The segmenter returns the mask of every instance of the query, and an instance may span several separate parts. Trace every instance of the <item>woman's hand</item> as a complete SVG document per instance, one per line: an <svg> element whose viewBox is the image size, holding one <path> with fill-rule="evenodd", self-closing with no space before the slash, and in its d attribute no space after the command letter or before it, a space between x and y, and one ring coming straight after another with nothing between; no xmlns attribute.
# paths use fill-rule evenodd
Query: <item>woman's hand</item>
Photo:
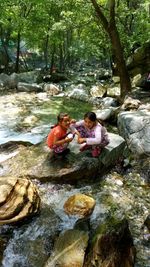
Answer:
<svg viewBox="0 0 150 267"><path fill-rule="evenodd" d="M68 137L65 138L65 143L70 143L73 139L73 137L70 138Z"/></svg>
<svg viewBox="0 0 150 267"><path fill-rule="evenodd" d="M76 120L75 119L71 119L70 122L70 124L74 123L72 124L76 123Z"/></svg>
<svg viewBox="0 0 150 267"><path fill-rule="evenodd" d="M86 138L83 138L79 137L78 139L78 143L81 144L85 142L86 142Z"/></svg>

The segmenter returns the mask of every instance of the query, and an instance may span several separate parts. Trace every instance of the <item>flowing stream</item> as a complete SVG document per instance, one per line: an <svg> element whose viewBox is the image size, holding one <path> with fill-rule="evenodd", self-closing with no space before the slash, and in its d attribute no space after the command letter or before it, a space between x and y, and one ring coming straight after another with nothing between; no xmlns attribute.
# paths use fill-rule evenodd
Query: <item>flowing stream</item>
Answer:
<svg viewBox="0 0 150 267"><path fill-rule="evenodd" d="M108 174L91 182L79 183L75 185L65 184L42 183L36 180L32 181L38 186L42 203L41 212L36 216L17 226L7 226L9 225L0 226L0 266L5 267L43 267L53 249L53 245L59 233L67 229L72 229L78 218L74 216L70 217L64 213L63 206L68 197L77 193L83 193L93 197L96 201L96 205L90 221L91 229L96 229L97 225L104 221L107 215L114 213L118 218L123 218L124 215L128 219L131 232L137 252L135 267L150 267L150 236L143 224L150 211L150 200L149 187L146 185L145 180L133 167L125 170L121 170L116 167ZM52 124L56 123L56 115L61 111L68 112L73 118L77 119L82 118L84 113L92 108L89 104L73 100L69 101L63 98L58 97L48 98L45 93L36 94L21 93L17 94L11 94L0 97L0 145L10 141L27 141L36 144L45 138ZM11 156L4 151L0 153L0 162Z"/></svg>

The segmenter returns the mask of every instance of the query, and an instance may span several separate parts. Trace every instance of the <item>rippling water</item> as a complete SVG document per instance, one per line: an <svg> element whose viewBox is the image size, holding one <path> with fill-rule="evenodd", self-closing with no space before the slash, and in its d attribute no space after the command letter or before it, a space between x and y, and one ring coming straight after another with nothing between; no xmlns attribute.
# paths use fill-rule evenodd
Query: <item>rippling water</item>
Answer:
<svg viewBox="0 0 150 267"><path fill-rule="evenodd" d="M53 248L53 241L60 231L68 229L72 229L78 217L70 217L64 213L63 206L68 197L79 192L92 196L96 201L96 206L91 217L91 225L92 229L96 228L98 224L103 222L108 214L113 214L120 219L126 216L129 222L130 229L132 234L137 251L136 267L150 267L150 241L146 236L146 232L144 232L143 223L149 213L150 208L149 195L149 189L144 187L145 182L138 174L130 172L126 174L122 175L112 171L104 180L88 185L80 185L76 186L70 185L55 185L50 183L44 184L34 181L39 188L42 201L42 210L40 214L20 227L9 227L7 226L1 227L1 232L6 234L12 231L11 236L4 252L2 264L3 267L20 266L33 266L42 267Z"/></svg>
<svg viewBox="0 0 150 267"><path fill-rule="evenodd" d="M50 183L42 184L38 181L34 181L38 186L42 202L42 208L40 214L18 226L0 226L0 257L2 267L43 267L53 249L54 242L61 231L68 229L72 229L75 223L78 218L73 216L71 217L64 213L63 206L68 197L79 192L93 197L96 201L96 205L93 213L91 216L91 227L94 231L98 224L104 221L108 214L112 214L121 219L124 215L128 219L131 232L137 251L137 255L135 267L150 267L150 238L146 228L143 227L143 223L150 211L150 197L149 188L145 183L144 177L137 172L135 168L120 172L115 169L105 176L100 179L97 177L95 183L73 185L65 184L58 185ZM61 98L56 98L48 99L46 95L21 93L2 97L0 97L0 110L1 114L0 121L0 142L1 144L11 140L22 140L29 141L33 143L37 143L43 139L47 134L51 124L55 123L56 114L63 109L68 112L77 119L82 117L85 112L90 108L89 105L74 101L69 102ZM9 155L3 153L3 157L1 156L1 160L5 160Z"/></svg>
<svg viewBox="0 0 150 267"><path fill-rule="evenodd" d="M11 140L16 141L20 140L24 141L28 141L34 144L39 142L46 136L49 131L51 125L56 123L56 118L59 112L68 112L73 118L80 119L86 111L91 109L91 105L89 104L73 100L68 100L62 97L53 97L49 98L46 93L31 94L22 92L23 93L19 93L2 96L0 98L0 144L6 143Z"/></svg>

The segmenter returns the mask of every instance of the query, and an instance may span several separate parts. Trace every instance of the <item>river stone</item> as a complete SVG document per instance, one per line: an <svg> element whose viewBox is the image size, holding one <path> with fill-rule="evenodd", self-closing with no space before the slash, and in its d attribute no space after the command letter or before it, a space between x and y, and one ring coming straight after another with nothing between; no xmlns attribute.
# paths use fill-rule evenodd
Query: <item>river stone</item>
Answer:
<svg viewBox="0 0 150 267"><path fill-rule="evenodd" d="M115 218L108 217L104 223L99 225L94 235L93 236L93 241L91 242L91 246L89 249L89 253L84 264L84 267L89 267L93 266L98 267L132 267L134 266L135 258L135 248L133 244L133 240L130 232L128 222L126 219L120 220L118 220Z"/></svg>
<svg viewBox="0 0 150 267"><path fill-rule="evenodd" d="M88 234L83 231L76 230L72 229L68 230L63 233L61 233L56 242L52 256L49 259L45 266L46 267L56 267L54 266L61 267L81 267L83 266L85 251L88 244Z"/></svg>
<svg viewBox="0 0 150 267"><path fill-rule="evenodd" d="M13 177L0 177L0 225L5 224L13 223L21 220L24 218L36 213L39 209L40 205L40 200L36 186L29 180L24 178L25 179L21 179Z"/></svg>
<svg viewBox="0 0 150 267"><path fill-rule="evenodd" d="M92 86L91 90L90 88L90 95L93 97L102 97L106 94L107 88L101 84L97 85Z"/></svg>
<svg viewBox="0 0 150 267"><path fill-rule="evenodd" d="M139 107L141 103L141 101L137 99L133 99L132 97L127 97L124 101L123 105L121 106L121 110L137 110Z"/></svg>
<svg viewBox="0 0 150 267"><path fill-rule="evenodd" d="M58 86L57 86L53 84L44 84L44 91L45 91L50 95L55 96L53 95L58 95L61 91Z"/></svg>
<svg viewBox="0 0 150 267"><path fill-rule="evenodd" d="M96 203L94 199L91 197L87 196L83 194L77 194L67 198L69 199L65 202L64 207L65 212L69 215L77 215L85 217L86 216L90 216L94 209Z"/></svg>

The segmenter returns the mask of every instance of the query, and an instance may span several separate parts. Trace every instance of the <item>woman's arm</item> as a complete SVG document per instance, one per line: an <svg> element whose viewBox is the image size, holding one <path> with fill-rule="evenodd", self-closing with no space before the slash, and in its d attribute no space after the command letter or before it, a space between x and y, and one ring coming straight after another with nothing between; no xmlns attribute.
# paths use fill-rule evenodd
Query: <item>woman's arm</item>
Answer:
<svg viewBox="0 0 150 267"><path fill-rule="evenodd" d="M81 120L77 122L71 122L70 127L71 128L76 128L80 126L83 126L84 124L84 120Z"/></svg>
<svg viewBox="0 0 150 267"><path fill-rule="evenodd" d="M59 140L56 135L54 138L53 145L62 145L66 143L70 143L73 139L73 137L71 138L66 137L63 139Z"/></svg>
<svg viewBox="0 0 150 267"><path fill-rule="evenodd" d="M100 124L96 125L96 126L94 130L95 136L96 137L90 138L85 138L87 145L99 145L100 144L102 140L102 136L101 131L102 133L102 128Z"/></svg>
<svg viewBox="0 0 150 267"><path fill-rule="evenodd" d="M79 132L76 128L80 126L84 125L84 120L82 120L78 122L73 122L69 125L71 126L69 127L72 133L77 135L79 139L80 137L81 136Z"/></svg>

